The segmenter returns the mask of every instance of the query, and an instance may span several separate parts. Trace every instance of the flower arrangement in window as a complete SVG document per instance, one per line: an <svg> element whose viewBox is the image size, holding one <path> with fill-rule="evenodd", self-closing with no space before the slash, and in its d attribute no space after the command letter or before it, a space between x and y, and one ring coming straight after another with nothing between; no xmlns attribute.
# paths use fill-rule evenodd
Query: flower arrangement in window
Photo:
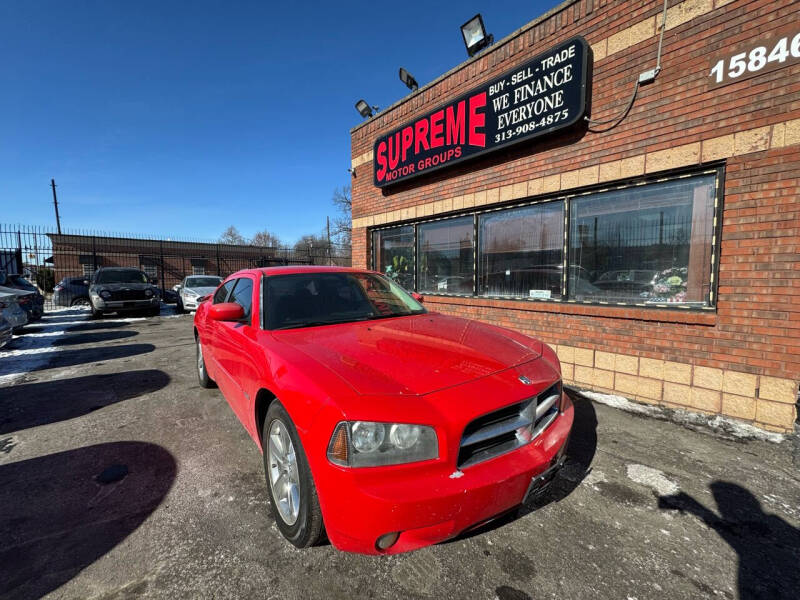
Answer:
<svg viewBox="0 0 800 600"><path fill-rule="evenodd" d="M652 292L649 297L648 301L652 303L682 303L686 301L686 292L688 277L688 267L673 267L657 272L653 279Z"/></svg>

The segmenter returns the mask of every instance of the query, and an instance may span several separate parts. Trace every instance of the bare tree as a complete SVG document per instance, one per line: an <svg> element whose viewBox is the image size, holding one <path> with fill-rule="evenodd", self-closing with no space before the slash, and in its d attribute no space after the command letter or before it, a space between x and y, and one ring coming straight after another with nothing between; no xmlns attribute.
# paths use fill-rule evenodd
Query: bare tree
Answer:
<svg viewBox="0 0 800 600"><path fill-rule="evenodd" d="M352 233L352 208L351 187L348 185L334 190L332 200L334 205L338 210L339 216L333 218L332 225L331 235L337 244L350 246Z"/></svg>
<svg viewBox="0 0 800 600"><path fill-rule="evenodd" d="M220 237L218 241L222 244L237 245L243 245L247 243L244 237L243 237L235 226L231 225L226 229Z"/></svg>
<svg viewBox="0 0 800 600"><path fill-rule="evenodd" d="M271 247L276 248L282 246L281 241L278 236L267 230L263 230L255 234L250 241L250 245L262 247Z"/></svg>

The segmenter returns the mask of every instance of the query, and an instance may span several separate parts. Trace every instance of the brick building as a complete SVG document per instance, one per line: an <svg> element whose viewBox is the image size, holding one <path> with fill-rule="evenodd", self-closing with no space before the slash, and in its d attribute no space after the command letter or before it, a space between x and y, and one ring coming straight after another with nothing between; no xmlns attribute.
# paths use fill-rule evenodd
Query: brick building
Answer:
<svg viewBox="0 0 800 600"><path fill-rule="evenodd" d="M646 73L657 66L664 3L660 0L569 0L352 129L353 265L381 270L424 295L428 309L480 319L536 335L556 348L568 383L645 402L734 417L771 430L790 431L796 419L800 365L799 245L800 215L800 4L791 0L668 0L658 76Z"/></svg>

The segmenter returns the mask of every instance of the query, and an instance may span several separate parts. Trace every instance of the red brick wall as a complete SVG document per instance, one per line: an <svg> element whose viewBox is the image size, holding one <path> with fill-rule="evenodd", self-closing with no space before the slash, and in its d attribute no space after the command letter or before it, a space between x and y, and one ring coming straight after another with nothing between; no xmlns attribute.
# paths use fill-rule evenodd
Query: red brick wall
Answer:
<svg viewBox="0 0 800 600"><path fill-rule="evenodd" d="M800 120L800 65L796 64L719 88L711 88L708 73L716 60L728 56L731 45L768 36L777 28L800 21L800 4L791 0L671 0L671 18L683 11L687 21L665 31L661 73L654 84L643 87L633 108L621 125L608 132L569 133L496 153L382 190L373 186L372 158L357 166L353 184L353 221L438 200L608 163L622 159L647 156L647 174L670 167L669 159L661 166L653 153L697 142L695 165L722 158L726 165L717 311L707 313L427 296L429 306L443 312L479 318L541 336L550 343L597 349L793 380L800 374L800 288L800 204L800 146L775 141L787 122ZM662 1L600 1L580 0L465 65L442 80L352 131L352 157L356 159L370 152L375 138L578 33L596 48L592 93L593 119L613 117L626 103L639 73L654 66L658 38L655 34L615 53L612 48L630 27L650 18L659 23ZM353 237L353 265L369 266L368 228L356 227ZM758 130L749 135L733 136L746 130Z"/></svg>

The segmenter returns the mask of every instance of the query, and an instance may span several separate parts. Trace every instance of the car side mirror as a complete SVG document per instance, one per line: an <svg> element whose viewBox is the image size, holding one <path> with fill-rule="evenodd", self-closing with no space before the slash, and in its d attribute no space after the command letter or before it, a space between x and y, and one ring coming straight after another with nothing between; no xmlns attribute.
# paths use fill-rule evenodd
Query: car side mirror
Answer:
<svg viewBox="0 0 800 600"><path fill-rule="evenodd" d="M417 302L422 303L424 302L424 296L420 294L415 292L411 292L411 295Z"/></svg>
<svg viewBox="0 0 800 600"><path fill-rule="evenodd" d="M242 306L236 303L230 302L214 304L210 307L208 315L212 320L221 321L241 321L244 317L244 310Z"/></svg>

